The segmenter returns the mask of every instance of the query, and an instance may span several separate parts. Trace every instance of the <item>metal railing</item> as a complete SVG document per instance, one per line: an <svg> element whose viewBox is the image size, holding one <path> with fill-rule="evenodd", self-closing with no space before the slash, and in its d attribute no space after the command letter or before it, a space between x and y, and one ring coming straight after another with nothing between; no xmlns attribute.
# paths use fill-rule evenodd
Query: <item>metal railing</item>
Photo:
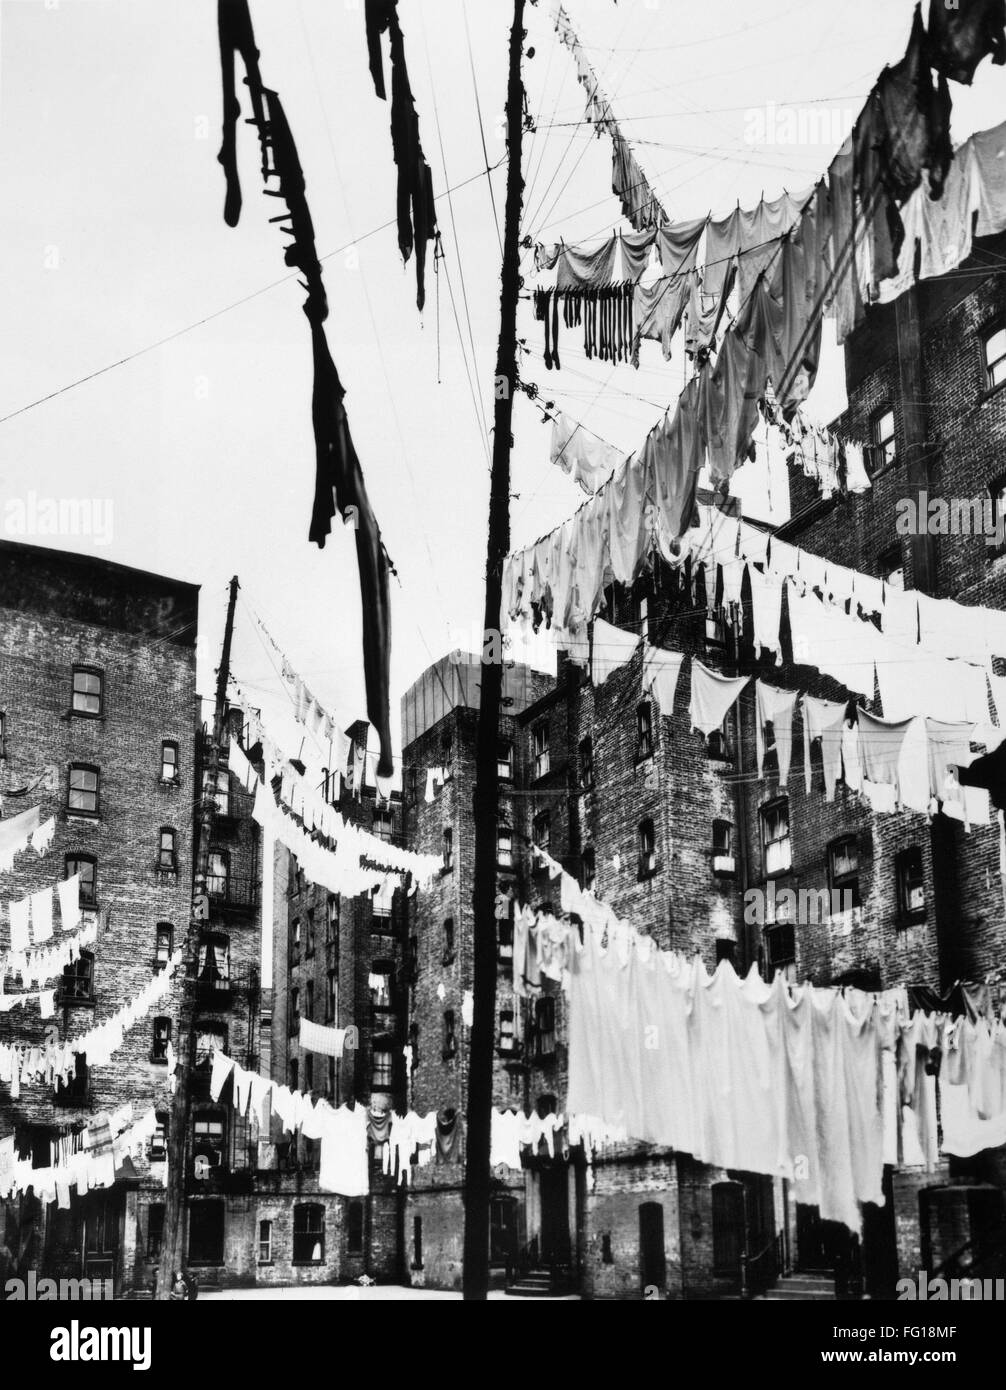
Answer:
<svg viewBox="0 0 1006 1390"><path fill-rule="evenodd" d="M785 1240L783 1232L779 1232L772 1237L763 1248L753 1255L745 1251L741 1256L740 1270L742 1298L750 1299L766 1292L785 1270Z"/></svg>

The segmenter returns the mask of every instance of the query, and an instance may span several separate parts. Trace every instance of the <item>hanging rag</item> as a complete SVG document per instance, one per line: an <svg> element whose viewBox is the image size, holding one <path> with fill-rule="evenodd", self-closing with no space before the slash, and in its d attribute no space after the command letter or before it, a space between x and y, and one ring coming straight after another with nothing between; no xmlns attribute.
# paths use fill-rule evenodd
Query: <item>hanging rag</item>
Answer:
<svg viewBox="0 0 1006 1390"><path fill-rule="evenodd" d="M592 640L591 667L591 678L594 685L599 687L612 674L630 661L639 643L638 635L619 629L599 618L594 620Z"/></svg>
<svg viewBox="0 0 1006 1390"><path fill-rule="evenodd" d="M676 688L681 666L684 659L683 654L652 647L647 644L644 648L644 654L642 674L642 691L655 699L663 717L668 718L672 715Z"/></svg>
<svg viewBox="0 0 1006 1390"><path fill-rule="evenodd" d="M763 655L767 652L775 652L777 664L782 660L780 637L780 630L783 582L777 574L770 572L761 573L754 565L748 565L748 576L751 584L752 604L753 642Z"/></svg>
<svg viewBox="0 0 1006 1390"><path fill-rule="evenodd" d="M749 677L727 677L711 670L693 658L691 669L690 723L693 730L699 730L705 737L722 726L727 714L748 682Z"/></svg>
<svg viewBox="0 0 1006 1390"><path fill-rule="evenodd" d="M550 450L550 461L571 475L584 492L593 495L624 461L625 455L614 447L591 435L576 421L561 411L556 411L553 419Z"/></svg>
<svg viewBox="0 0 1006 1390"><path fill-rule="evenodd" d="M859 728L862 772L865 779L879 785L892 785L899 788L898 766L904 741L913 719L893 721L869 714L859 706L857 713Z"/></svg>
<svg viewBox="0 0 1006 1390"><path fill-rule="evenodd" d="M846 703L835 702L804 695L801 702L802 706L804 733L804 755L805 791L810 794L812 783L811 744L818 739L821 743L822 761L827 801L833 801L838 778L841 774L844 726Z"/></svg>
<svg viewBox="0 0 1006 1390"><path fill-rule="evenodd" d="M927 40L927 54L930 64L949 79L971 86L976 68L986 55L991 55L993 64L1002 65L1006 62L1006 0L958 0L952 5L945 0L930 0Z"/></svg>
<svg viewBox="0 0 1006 1390"><path fill-rule="evenodd" d="M765 725L771 722L778 767L778 784L780 789L786 787L791 764L793 733L793 712L799 694L770 686L759 679L756 683L756 745L758 776L762 778L766 741Z"/></svg>

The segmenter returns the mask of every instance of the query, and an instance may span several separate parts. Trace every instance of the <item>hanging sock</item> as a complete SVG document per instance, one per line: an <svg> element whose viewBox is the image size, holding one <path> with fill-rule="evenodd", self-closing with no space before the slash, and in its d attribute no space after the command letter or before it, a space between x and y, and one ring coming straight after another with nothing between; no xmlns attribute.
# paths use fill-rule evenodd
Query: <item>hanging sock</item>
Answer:
<svg viewBox="0 0 1006 1390"><path fill-rule="evenodd" d="M237 156L237 125L241 110L236 91L236 58L240 53L246 72L254 120L262 143L262 174L266 176L267 164L265 144L266 120L262 102L262 86L258 65L258 57L247 0L219 0L217 12L223 95L223 134L218 159L224 171L226 186L224 220L229 227L238 225L242 202Z"/></svg>

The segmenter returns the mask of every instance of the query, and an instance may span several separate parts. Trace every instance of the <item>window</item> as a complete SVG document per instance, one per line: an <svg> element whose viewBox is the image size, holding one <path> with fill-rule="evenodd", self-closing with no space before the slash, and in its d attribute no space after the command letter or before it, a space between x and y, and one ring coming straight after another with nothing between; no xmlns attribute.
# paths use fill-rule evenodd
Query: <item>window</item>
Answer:
<svg viewBox="0 0 1006 1390"><path fill-rule="evenodd" d="M419 1024L414 1022L409 1025L409 1046L411 1050L411 1070L415 1072L419 1064Z"/></svg>
<svg viewBox="0 0 1006 1390"><path fill-rule="evenodd" d="M207 884L207 893L211 896L226 899L228 895L229 877L229 857L226 852L218 850L211 850L208 859Z"/></svg>
<svg viewBox="0 0 1006 1390"><path fill-rule="evenodd" d="M986 386L989 391L1006 382L1006 328L998 327L985 333L983 337L983 349L986 373Z"/></svg>
<svg viewBox="0 0 1006 1390"><path fill-rule="evenodd" d="M877 470L882 469L894 462L896 457L895 420L893 409L885 408L875 416L872 427L874 466Z"/></svg>
<svg viewBox="0 0 1006 1390"><path fill-rule="evenodd" d="M76 816L97 816L97 793L99 789L100 771L83 763L71 763L67 784L67 810Z"/></svg>
<svg viewBox="0 0 1006 1390"><path fill-rule="evenodd" d="M900 590L904 590L905 586L904 564L900 545L896 544L884 551L878 560L878 568L880 576L889 587Z"/></svg>
<svg viewBox="0 0 1006 1390"><path fill-rule="evenodd" d="M446 918L443 924L443 941L442 964L447 967L455 961L455 947L454 924L453 918Z"/></svg>
<svg viewBox="0 0 1006 1390"><path fill-rule="evenodd" d="M833 894L837 893L841 894L841 906L836 910L845 910L846 906L855 907L860 906L859 881L859 859L858 840L853 834L832 842L828 848L828 860L829 886Z"/></svg>
<svg viewBox="0 0 1006 1390"><path fill-rule="evenodd" d="M720 728L712 730L708 736L706 748L707 756L711 759L729 761L733 760L733 744L726 720Z"/></svg>
<svg viewBox="0 0 1006 1390"><path fill-rule="evenodd" d="M589 736L580 741L579 750L580 786L583 791L590 791L594 789L594 770L592 740Z"/></svg>
<svg viewBox="0 0 1006 1390"><path fill-rule="evenodd" d="M409 940L408 957L408 971L410 983L415 984L418 978L419 972L419 941L417 935L411 935Z"/></svg>
<svg viewBox="0 0 1006 1390"><path fill-rule="evenodd" d="M299 865L295 867L293 875L293 891L296 895L300 895L305 891L306 885L306 876L303 869Z"/></svg>
<svg viewBox="0 0 1006 1390"><path fill-rule="evenodd" d="M512 1054L515 1049L514 1020L514 1014L512 1010L501 1011L499 1018L499 1051L503 1054Z"/></svg>
<svg viewBox="0 0 1006 1390"><path fill-rule="evenodd" d="M724 960L728 961L731 965L735 964L736 952L736 942L730 939L721 938L717 938L715 944L715 958L717 964Z"/></svg>
<svg viewBox="0 0 1006 1390"><path fill-rule="evenodd" d="M395 877L389 874L373 891L372 902L372 912L375 917L388 918L392 916L395 887ZM378 926L371 930L382 930Z"/></svg>
<svg viewBox="0 0 1006 1390"><path fill-rule="evenodd" d="M177 872L176 832L170 828L161 828L159 838L158 868L165 871Z"/></svg>
<svg viewBox="0 0 1006 1390"><path fill-rule="evenodd" d="M80 877L79 902L82 908L93 908L97 906L96 876L96 859L88 856L67 856L65 862L65 878L71 878L78 873Z"/></svg>
<svg viewBox="0 0 1006 1390"><path fill-rule="evenodd" d="M419 1270L423 1269L423 1231L422 1220L421 1216L414 1216L413 1221L413 1259L411 1268Z"/></svg>
<svg viewBox="0 0 1006 1390"><path fill-rule="evenodd" d="M648 597L639 597L636 601L636 620L640 635L644 641L648 640L649 633L648 620Z"/></svg>
<svg viewBox="0 0 1006 1390"><path fill-rule="evenodd" d="M314 1080L313 1067L314 1059L313 1054L309 1053L304 1060L304 1090L308 1093L312 1093L314 1086Z"/></svg>
<svg viewBox="0 0 1006 1390"><path fill-rule="evenodd" d="M706 610L704 629L705 645L707 649L726 651L728 646L730 630L725 611L722 607L711 607Z"/></svg>
<svg viewBox="0 0 1006 1390"><path fill-rule="evenodd" d="M534 773L535 779L543 777L548 773L550 768L549 749L549 731L547 723L542 722L534 727L532 733L532 746Z"/></svg>
<svg viewBox="0 0 1006 1390"><path fill-rule="evenodd" d="M913 846L895 855L895 869L899 918L904 925L923 920L926 914L925 887L922 851L919 846Z"/></svg>
<svg viewBox="0 0 1006 1390"><path fill-rule="evenodd" d="M211 1022L207 1024L201 1024L195 1039L195 1066L208 1067L211 1063L213 1052L227 1053L227 1031L225 1026L218 1022ZM263 1014L263 1027L267 1026L268 1020Z"/></svg>
<svg viewBox="0 0 1006 1390"><path fill-rule="evenodd" d="M329 895L327 902L326 931L326 944L333 944L338 945L341 909L340 898L334 895Z"/></svg>
<svg viewBox="0 0 1006 1390"><path fill-rule="evenodd" d="M533 842L540 849L548 852L550 845L551 818L549 812L543 812L535 817L533 821Z"/></svg>
<svg viewBox="0 0 1006 1390"><path fill-rule="evenodd" d="M348 1202L346 1214L347 1254L359 1254L363 1252L364 1236L364 1205L362 1199L353 1199Z"/></svg>
<svg viewBox="0 0 1006 1390"><path fill-rule="evenodd" d="M161 1161L167 1158L167 1141L168 1117L166 1113L158 1112L155 1116L155 1125L149 1147L149 1156L151 1161Z"/></svg>
<svg viewBox="0 0 1006 1390"><path fill-rule="evenodd" d="M788 800L784 798L761 808L759 812L765 876L771 877L789 872L792 866Z"/></svg>
<svg viewBox="0 0 1006 1390"><path fill-rule="evenodd" d="M512 867L513 860L512 853L512 832L508 826L499 826L497 832L497 864L501 867Z"/></svg>
<svg viewBox="0 0 1006 1390"><path fill-rule="evenodd" d="M386 1091L391 1089L393 1084L393 1057L391 1051L375 1050L373 1056L371 1086L372 1090Z"/></svg>
<svg viewBox="0 0 1006 1390"><path fill-rule="evenodd" d="M581 886L586 891L593 891L596 883L596 857L594 848L589 847L583 850L581 857Z"/></svg>
<svg viewBox="0 0 1006 1390"><path fill-rule="evenodd" d="M309 1022L314 1020L314 982L309 980L305 986L305 1016Z"/></svg>
<svg viewBox="0 0 1006 1390"><path fill-rule="evenodd" d="M445 828L443 831L442 842L443 864L443 869L446 871L453 869L453 833L451 828Z"/></svg>
<svg viewBox="0 0 1006 1390"><path fill-rule="evenodd" d="M795 930L792 923L780 923L765 928L763 933L764 941L767 979L771 979L777 970L795 962Z"/></svg>
<svg viewBox="0 0 1006 1390"><path fill-rule="evenodd" d="M300 964L301 954L301 921L300 917L294 917L291 922L290 935L290 967Z"/></svg>
<svg viewBox="0 0 1006 1390"><path fill-rule="evenodd" d="M224 1260L224 1230L225 1214L223 1201L211 1200L193 1201L189 1205L189 1226L188 1259L191 1265L221 1265Z"/></svg>
<svg viewBox="0 0 1006 1390"><path fill-rule="evenodd" d="M66 1083L59 1079L54 1096L54 1103L75 1105L88 1103L90 1099L89 1092L89 1071L85 1053L75 1053L74 1073Z"/></svg>
<svg viewBox="0 0 1006 1390"><path fill-rule="evenodd" d="M163 1202L149 1205L148 1212L146 1251L146 1260L151 1261L159 1260L162 1248L165 1207Z"/></svg>
<svg viewBox="0 0 1006 1390"><path fill-rule="evenodd" d="M415 767L411 767L407 770L406 779L406 803L408 807L415 807L418 803L418 769Z"/></svg>
<svg viewBox="0 0 1006 1390"><path fill-rule="evenodd" d="M158 923L155 930L155 968L160 969L167 965L171 956L173 941L173 926L169 923Z"/></svg>
<svg viewBox="0 0 1006 1390"><path fill-rule="evenodd" d="M192 1145L193 1157L197 1170L201 1168L223 1168L226 1132L225 1121L221 1111L197 1111L193 1118L193 1141Z"/></svg>
<svg viewBox="0 0 1006 1390"><path fill-rule="evenodd" d="M96 717L103 713L103 677L100 672L80 667L74 667L72 674L71 712L75 714Z"/></svg>
<svg viewBox="0 0 1006 1390"><path fill-rule="evenodd" d="M441 759L443 776L445 780L450 780L453 774L453 742L450 734L446 734L442 739L441 744Z"/></svg>
<svg viewBox="0 0 1006 1390"><path fill-rule="evenodd" d="M735 871L735 862L733 850L733 825L725 820L714 820L712 827L712 869L714 874L733 875Z"/></svg>
<svg viewBox="0 0 1006 1390"><path fill-rule="evenodd" d="M293 986L290 991L289 1030L290 1034L295 1034L299 1031L300 1013L300 996L299 987Z"/></svg>
<svg viewBox="0 0 1006 1390"><path fill-rule="evenodd" d="M329 1024L336 1024L338 1016L338 1000L339 990L338 975L336 971L329 971L327 976L326 991L325 1021Z"/></svg>
<svg viewBox="0 0 1006 1390"><path fill-rule="evenodd" d="M514 928L511 920L497 920L497 959L499 964L505 966L508 974L512 968L513 954Z"/></svg>
<svg viewBox="0 0 1006 1390"><path fill-rule="evenodd" d="M227 991L230 987L229 966L229 941L226 936L214 935L206 935L199 941L197 959L197 982L201 990Z"/></svg>
<svg viewBox="0 0 1006 1390"><path fill-rule="evenodd" d="M392 1005L392 977L393 967L391 963L383 961L374 961L369 977L370 999L371 1007L381 1009L390 1009Z"/></svg>
<svg viewBox="0 0 1006 1390"><path fill-rule="evenodd" d="M315 910L312 908L308 908L306 914L306 933L305 954L309 957L314 955L315 951Z"/></svg>
<svg viewBox="0 0 1006 1390"><path fill-rule="evenodd" d="M535 1001L535 1053L540 1058L553 1056L556 1049L555 1026L555 1002L553 997L543 997Z"/></svg>
<svg viewBox="0 0 1006 1390"><path fill-rule="evenodd" d="M652 708L649 702L642 702L637 706L636 715L637 736L636 747L636 762L643 761L653 756Z"/></svg>
<svg viewBox="0 0 1006 1390"><path fill-rule="evenodd" d="M92 816L97 816L99 808L99 782L100 774L97 768L84 765L71 765L69 769L67 809L70 813Z"/></svg>
<svg viewBox="0 0 1006 1390"><path fill-rule="evenodd" d="M207 769L204 778L204 787L205 795L210 799L217 814L225 817L230 815L230 778L228 768L217 768L215 774L211 769Z"/></svg>
<svg viewBox="0 0 1006 1390"><path fill-rule="evenodd" d="M171 741L163 741L162 745L161 762L161 781L165 783L177 784L179 777L179 754L178 743Z"/></svg>
<svg viewBox="0 0 1006 1390"><path fill-rule="evenodd" d="M497 772L500 780L510 782L513 778L513 743L501 741L498 745L497 758Z"/></svg>
<svg viewBox="0 0 1006 1390"><path fill-rule="evenodd" d="M295 1091L299 1090L299 1060L296 1058L291 1058L288 1064L288 1085L290 1090Z"/></svg>
<svg viewBox="0 0 1006 1390"><path fill-rule="evenodd" d="M385 842L390 842L393 836L394 826L393 812L375 810L373 814L372 831L377 838Z"/></svg>
<svg viewBox="0 0 1006 1390"><path fill-rule="evenodd" d="M60 995L60 1003L93 1003L95 998L94 991L94 956L92 952L82 950L75 961L64 967Z"/></svg>
<svg viewBox="0 0 1006 1390"><path fill-rule="evenodd" d="M258 1264L271 1264L273 1260L272 1248L273 1230L273 1222L267 1219L259 1221L258 1250Z"/></svg>
<svg viewBox="0 0 1006 1390"><path fill-rule="evenodd" d="M454 1057L456 1053L455 1014L453 1010L446 1010L443 1015L443 1056L444 1060Z"/></svg>
<svg viewBox="0 0 1006 1390"><path fill-rule="evenodd" d="M655 837L654 822L650 819L646 819L639 823L637 834L639 863L638 872L641 879L651 877L654 873L656 868Z"/></svg>
<svg viewBox="0 0 1006 1390"><path fill-rule="evenodd" d="M167 1062L167 1050L171 1040L171 1018L164 1016L154 1017L153 1024L152 1043L150 1057L151 1062Z"/></svg>

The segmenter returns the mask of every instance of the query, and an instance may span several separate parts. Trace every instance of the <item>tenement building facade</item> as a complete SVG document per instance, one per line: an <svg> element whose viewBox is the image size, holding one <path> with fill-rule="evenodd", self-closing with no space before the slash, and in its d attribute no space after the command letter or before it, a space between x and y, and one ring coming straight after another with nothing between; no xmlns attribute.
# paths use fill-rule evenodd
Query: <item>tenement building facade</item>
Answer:
<svg viewBox="0 0 1006 1390"><path fill-rule="evenodd" d="M193 804L197 773L196 587L107 562L4 541L0 546L0 779L5 822L36 807L43 836L4 860L0 872L5 907L0 990L9 997L0 1015L0 1047L17 1048L25 1070L0 1082L0 1144L13 1138L15 1163L64 1174L72 1157L82 1158L75 1187L47 1192L18 1181L0 1208L0 1237L20 1278L33 1271L54 1277L111 1279L117 1292L146 1282L158 1255L165 1172L169 1050L178 1025L180 978L127 1028L110 1056L78 1053L70 1073L52 1077L36 1067L63 1044L97 1032L150 986L184 941L191 909ZM30 951L61 953L72 941L86 941L59 972L26 982L13 973L13 948L27 940ZM149 1133L142 1144L112 1155L111 1140L144 1120ZM18 906L31 898L30 937L19 937ZM60 897L60 883L70 878L79 881L77 905Z"/></svg>
<svg viewBox="0 0 1006 1390"><path fill-rule="evenodd" d="M495 1105L527 1117L566 1111L566 1000L561 989L513 998L511 897L537 911L560 911L558 887L533 851L536 845L658 945L700 958L710 972L725 958L738 970L873 991L906 985L913 1003L941 1006L961 981L988 985L990 1007L997 1008L1006 926L999 826L918 812L875 809L839 772L833 797L827 796L820 744L811 744L806 769L799 717L795 720L792 767L782 787L771 733L759 775L753 682L708 740L690 727L690 663L880 714L881 704L821 673L794 642L784 603L779 658L753 642L749 580L743 580L740 624L722 606L715 573L689 562L676 569L655 561L631 587L606 590L605 621L684 656L673 710L661 709L642 686L643 648L598 686L562 653L554 683L524 672L526 699L506 706L500 721L499 920L476 924L470 916L475 707L459 686L444 687L433 667L402 701L408 843L443 854L442 884L410 907L412 1107L465 1111L465 1005L474 930L496 930L499 956ZM501 1283L537 1269L541 1283L577 1288L587 1297L719 1297L759 1288L893 1298L896 1280L922 1269L956 1272L959 1261L1002 1273L1006 1171L1000 1151L915 1165L910 1154L884 1168L884 1205L865 1207L860 1238L793 1200L785 1180L700 1165L688 1156L641 1145L611 1144L590 1155L574 1144L549 1157L544 1140L495 1170L492 1259ZM934 498L1001 519L1006 508L1006 306L1001 275L989 266L1004 247L982 240L961 273L919 285L890 305L874 306L845 346L848 408L831 427L840 438L865 443L870 490L823 498L814 481L793 470L791 519L775 533L778 541L901 589L970 605L1005 606L1006 558L1001 539L944 525L907 527L907 498L924 519ZM439 1164L416 1174L406 1206L404 1273L415 1283L458 1287L462 1238L461 1169ZM825 907L805 914L775 904L812 901Z"/></svg>

